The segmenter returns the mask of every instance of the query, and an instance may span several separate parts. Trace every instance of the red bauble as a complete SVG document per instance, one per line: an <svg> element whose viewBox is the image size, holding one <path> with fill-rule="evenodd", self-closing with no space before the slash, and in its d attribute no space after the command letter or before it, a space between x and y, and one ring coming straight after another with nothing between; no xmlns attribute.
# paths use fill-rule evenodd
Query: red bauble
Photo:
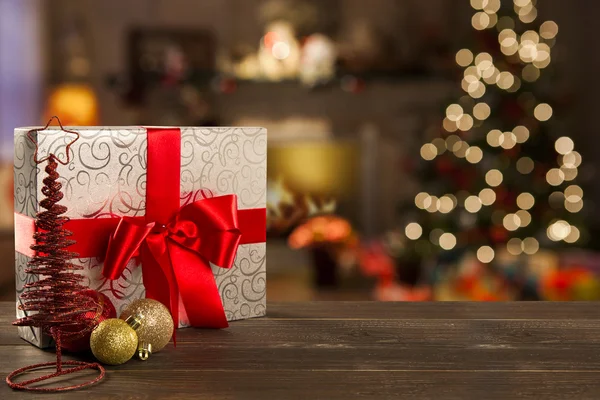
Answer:
<svg viewBox="0 0 600 400"><path fill-rule="evenodd" d="M110 318L116 318L117 316L116 310L110 299L105 295L96 291L88 288L80 293L90 297L99 305L97 310L89 311L83 314L81 314L76 318L85 321L92 321L92 326L95 327L103 321ZM62 344L62 348L71 352L80 352L90 350L90 339L92 328L85 336L83 336L71 341L64 340Z"/></svg>

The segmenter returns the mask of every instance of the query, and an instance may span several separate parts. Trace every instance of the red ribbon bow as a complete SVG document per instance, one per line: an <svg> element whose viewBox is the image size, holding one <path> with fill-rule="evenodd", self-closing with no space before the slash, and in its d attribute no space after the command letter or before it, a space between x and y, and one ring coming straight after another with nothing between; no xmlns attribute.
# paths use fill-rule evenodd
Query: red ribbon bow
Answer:
<svg viewBox="0 0 600 400"><path fill-rule="evenodd" d="M197 201L183 207L168 224L144 223L138 219L123 217L110 239L103 270L103 275L110 279L119 279L131 258L139 252L141 256L144 277L149 276L154 278L144 281L147 292L147 297L159 300L164 304L169 304L174 318L179 315L178 310L180 296L192 326L222 328L228 326L211 268L211 263L222 268L230 268L233 264L241 236L238 221L237 200L235 195L227 195ZM200 292L203 298L197 298Z"/></svg>

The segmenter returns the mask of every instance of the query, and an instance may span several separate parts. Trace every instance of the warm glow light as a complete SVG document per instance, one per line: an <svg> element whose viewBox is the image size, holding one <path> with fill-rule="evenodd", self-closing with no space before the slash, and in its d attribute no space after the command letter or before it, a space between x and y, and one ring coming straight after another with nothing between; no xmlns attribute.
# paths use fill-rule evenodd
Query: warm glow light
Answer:
<svg viewBox="0 0 600 400"><path fill-rule="evenodd" d="M462 158L466 157L466 154L469 148L468 142L460 141L454 145L453 150L454 153L456 157L461 158Z"/></svg>
<svg viewBox="0 0 600 400"><path fill-rule="evenodd" d="M479 197L483 205L484 205L488 206L493 204L496 200L496 196L495 191L489 188L484 188L486 189L481 190L479 194Z"/></svg>
<svg viewBox="0 0 600 400"><path fill-rule="evenodd" d="M551 61L551 57L549 56L542 61L541 61L537 59L533 61L533 65L538 68L541 69L547 68Z"/></svg>
<svg viewBox="0 0 600 400"><path fill-rule="evenodd" d="M431 204L431 198L429 194L424 192L421 192L415 196L415 204L418 208L423 209L424 209L428 208Z"/></svg>
<svg viewBox="0 0 600 400"><path fill-rule="evenodd" d="M439 199L440 203L439 211L444 214L446 214L452 211L455 205L453 199L451 198L447 195L443 196Z"/></svg>
<svg viewBox="0 0 600 400"><path fill-rule="evenodd" d="M452 104L447 107L446 111L446 115L449 120L455 122L459 120L463 115L464 111L462 107L458 104Z"/></svg>
<svg viewBox="0 0 600 400"><path fill-rule="evenodd" d="M514 0L514 4L519 7L524 7L530 4L531 2L531 0Z"/></svg>
<svg viewBox="0 0 600 400"><path fill-rule="evenodd" d="M457 125L460 131L466 131L470 130L473 126L474 122L473 118L468 114L465 114L458 120Z"/></svg>
<svg viewBox="0 0 600 400"><path fill-rule="evenodd" d="M528 157L522 157L517 161L516 166L517 170L522 174L528 174L532 172L534 168L534 163L532 159Z"/></svg>
<svg viewBox="0 0 600 400"><path fill-rule="evenodd" d="M583 191L581 187L577 185L570 185L565 189L564 193L565 197L565 201L573 203L580 201L583 197Z"/></svg>
<svg viewBox="0 0 600 400"><path fill-rule="evenodd" d="M540 40L539 36L537 32L533 30L530 30L526 31L522 34L520 39L522 43L529 41L535 44L538 44Z"/></svg>
<svg viewBox="0 0 600 400"><path fill-rule="evenodd" d="M478 12L472 16L472 26L477 30L482 30L487 28L490 24L490 17L487 13L483 12Z"/></svg>
<svg viewBox="0 0 600 400"><path fill-rule="evenodd" d="M500 5L500 0L488 0L488 1L484 3L483 8L484 11L489 14L494 14L498 12L500 8L501 4Z"/></svg>
<svg viewBox="0 0 600 400"><path fill-rule="evenodd" d="M546 103L542 103L538 105L537 105L534 110L534 117L540 121L546 121L550 119L553 113L553 111L550 105Z"/></svg>
<svg viewBox="0 0 600 400"><path fill-rule="evenodd" d="M500 139L500 143L501 147L505 149L509 149L513 148L516 144L517 143L517 139L516 135L512 132L504 132L501 137Z"/></svg>
<svg viewBox="0 0 600 400"><path fill-rule="evenodd" d="M475 213L479 211L482 207L482 203L479 197L471 195L466 199L464 204L467 211L471 213Z"/></svg>
<svg viewBox="0 0 600 400"><path fill-rule="evenodd" d="M467 91L469 95L473 98L480 98L484 95L486 91L485 84L479 81L475 81L471 83L470 83Z"/></svg>
<svg viewBox="0 0 600 400"><path fill-rule="evenodd" d="M582 199L573 202L569 202L565 201L564 206L566 210L572 213L576 213L580 212L583 208L583 200Z"/></svg>
<svg viewBox="0 0 600 400"><path fill-rule="evenodd" d="M564 155L562 159L563 166L567 167L568 168L575 168L580 166L581 162L582 161L581 156L578 152L574 151Z"/></svg>
<svg viewBox="0 0 600 400"><path fill-rule="evenodd" d="M537 67L539 65L545 65L546 62L549 61L551 52L550 48L547 44L543 43L540 43L536 45L537 54L534 61L535 61L534 67Z"/></svg>
<svg viewBox="0 0 600 400"><path fill-rule="evenodd" d="M453 132L457 131L458 127L456 123L457 122L452 121L446 117L443 121L443 128L447 131L452 133Z"/></svg>
<svg viewBox="0 0 600 400"><path fill-rule="evenodd" d="M552 39L557 35L558 31L558 25L553 21L545 21L540 27L540 36L545 39Z"/></svg>
<svg viewBox="0 0 600 400"><path fill-rule="evenodd" d="M519 12L519 18L522 22L526 23L530 23L534 21L537 17L537 10L535 7L531 7L529 11L527 13L523 12L523 13ZM525 7L520 10L524 10L529 9L529 7Z"/></svg>
<svg viewBox="0 0 600 400"><path fill-rule="evenodd" d="M488 144L493 147L499 147L501 144L501 140L503 140L503 135L501 131L496 129L494 129L489 132L486 137Z"/></svg>
<svg viewBox="0 0 600 400"><path fill-rule="evenodd" d="M521 225L521 219L515 214L509 213L504 216L503 221L503 227L509 231L514 231L518 229Z"/></svg>
<svg viewBox="0 0 600 400"><path fill-rule="evenodd" d="M485 178L487 184L492 187L496 187L500 185L501 184L503 180L503 176L501 172L496 169L494 169L487 172Z"/></svg>
<svg viewBox="0 0 600 400"><path fill-rule="evenodd" d="M564 136L556 140L555 144L555 148L558 153L564 155L571 153L574 149L574 143L572 139L568 137Z"/></svg>
<svg viewBox="0 0 600 400"><path fill-rule="evenodd" d="M519 48L519 44L517 40L517 36L515 32L512 28L514 28L514 24L513 26L506 29L501 30L498 36L498 40L501 46L502 53L509 56L515 54Z"/></svg>
<svg viewBox="0 0 600 400"><path fill-rule="evenodd" d="M493 260L495 255L494 251L491 247L487 246L481 246L477 251L477 257L480 262L485 263L489 263Z"/></svg>
<svg viewBox="0 0 600 400"><path fill-rule="evenodd" d="M484 53L479 53L475 58L475 64L478 71L478 74L481 74L493 66L493 59L491 55L489 53L483 52Z"/></svg>
<svg viewBox="0 0 600 400"><path fill-rule="evenodd" d="M412 222L407 225L405 229L405 233L407 237L411 240L415 240L419 239L422 235L423 231L421 225L415 222Z"/></svg>
<svg viewBox="0 0 600 400"><path fill-rule="evenodd" d="M528 211L522 210L520 210L515 213L517 217L518 217L520 221L519 226L522 227L526 227L530 224L532 219L531 215Z"/></svg>
<svg viewBox="0 0 600 400"><path fill-rule="evenodd" d="M481 75L481 71L475 66L470 66L465 69L464 74L464 78L470 83L474 83L478 81L480 79Z"/></svg>
<svg viewBox="0 0 600 400"><path fill-rule="evenodd" d="M498 76L500 72L497 68L493 67L488 70L484 71L483 76L485 82L490 85L495 84L497 81Z"/></svg>
<svg viewBox="0 0 600 400"><path fill-rule="evenodd" d="M426 208L427 211L431 213L439 211L440 205L440 201L438 197L434 196L430 196L430 201L431 201L430 205Z"/></svg>
<svg viewBox="0 0 600 400"><path fill-rule="evenodd" d="M482 102L475 105L473 109L473 116L479 120L483 120L487 119L490 115L491 113L491 109L489 105L485 103Z"/></svg>
<svg viewBox="0 0 600 400"><path fill-rule="evenodd" d="M517 201L517 206L523 210L527 210L531 209L534 205L535 203L535 199L533 195L529 193L525 192L520 194L517 198L516 203Z"/></svg>
<svg viewBox="0 0 600 400"><path fill-rule="evenodd" d="M574 226L571 226L569 235L566 235L568 236L564 238L564 241L568 243L574 243L578 241L580 237L580 232L578 228Z"/></svg>
<svg viewBox="0 0 600 400"><path fill-rule="evenodd" d="M507 243L507 251L512 255L519 255L521 254L523 250L522 246L523 246L521 239L515 238L511 238Z"/></svg>
<svg viewBox="0 0 600 400"><path fill-rule="evenodd" d="M523 240L522 244L522 248L525 253L529 255L532 255L538 252L539 248L539 243L536 239L532 237L528 237Z"/></svg>
<svg viewBox="0 0 600 400"><path fill-rule="evenodd" d="M421 148L420 153L421 157L425 160L433 160L437 155L437 150L436 146L431 143L425 143Z"/></svg>
<svg viewBox="0 0 600 400"><path fill-rule="evenodd" d="M507 91L511 93L517 92L520 88L521 86L521 81L519 77L515 76L514 75L514 80L513 84Z"/></svg>
<svg viewBox="0 0 600 400"><path fill-rule="evenodd" d="M550 239L554 241L558 241L563 240L570 235L572 229L570 224L563 220L558 220L552 224L548 227L547 234Z"/></svg>
<svg viewBox="0 0 600 400"><path fill-rule="evenodd" d="M483 154L482 149L476 146L472 146L467 149L466 153L466 157L467 161L473 164L475 164L481 161L483 157Z"/></svg>
<svg viewBox="0 0 600 400"><path fill-rule="evenodd" d="M273 56L273 57L279 60L283 60L287 58L290 54L290 47L286 42L278 41L273 44L271 51Z"/></svg>
<svg viewBox="0 0 600 400"><path fill-rule="evenodd" d="M515 136L516 142L518 143L522 143L526 142L529 138L530 134L529 130L524 126L517 126L512 131Z"/></svg>
<svg viewBox="0 0 600 400"><path fill-rule="evenodd" d="M546 175L546 179L549 184L553 186L557 186L563 183L565 178L564 172L559 169L555 168L553 168L548 171Z"/></svg>
<svg viewBox="0 0 600 400"><path fill-rule="evenodd" d="M564 181L571 181L575 179L577 177L578 173L578 169L576 168L568 168L564 166L563 165L560 169L564 176Z"/></svg>
<svg viewBox="0 0 600 400"><path fill-rule="evenodd" d="M476 10L483 10L486 5L487 7L488 1L489 0L470 0L471 7L472 7Z"/></svg>
<svg viewBox="0 0 600 400"><path fill-rule="evenodd" d="M457 64L463 67L466 67L472 63L474 58L473 54L470 50L466 49L462 49L457 52L456 56L456 60Z"/></svg>
<svg viewBox="0 0 600 400"><path fill-rule="evenodd" d="M456 245L457 241L455 236L453 234L449 233L445 233L440 236L439 240L439 244L441 248L445 250L449 250L453 249Z"/></svg>
<svg viewBox="0 0 600 400"><path fill-rule="evenodd" d="M499 88L504 89L508 89L513 85L515 81L515 77L510 72L504 71L498 75L497 80L497 84Z"/></svg>

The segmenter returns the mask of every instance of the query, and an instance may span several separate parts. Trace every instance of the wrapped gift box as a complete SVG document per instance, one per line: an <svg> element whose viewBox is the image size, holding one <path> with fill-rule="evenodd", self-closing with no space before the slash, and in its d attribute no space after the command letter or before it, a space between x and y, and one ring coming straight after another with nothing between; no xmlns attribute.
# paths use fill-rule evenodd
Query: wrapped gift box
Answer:
<svg viewBox="0 0 600 400"><path fill-rule="evenodd" d="M71 220L66 228L72 230L77 222L87 231L73 237L80 242L72 247L93 245L94 251L83 249L72 262L82 266L87 286L107 295L112 301L118 313L132 301L146 296L143 257L133 257L115 280L108 279L103 269L106 253L96 254L107 243L114 227L93 232L98 222L117 221L123 216L148 222L148 213L160 214L170 199L176 201L176 207L183 207L199 200L232 196L243 224L244 216L253 216L245 227L240 227L241 239L231 268L217 266L213 262L207 263L207 271L212 272L225 315L228 321L263 316L266 312L266 251L264 234L266 197L266 130L262 128L208 128L68 127L64 130L52 127L31 132L34 142L26 137L33 128L16 128L15 133L15 197L17 318L25 315L18 309L20 296L26 283L39 278L24 272L32 253L29 249L33 218L40 209L42 181L45 177L44 164L34 163L35 142L39 145L38 160L52 153L65 162L67 145L79 134L79 139L69 148L70 163L58 167L65 197L60 204L69 208L66 214ZM19 327L21 337L39 347L49 346L49 340L37 328ZM182 292L179 292L177 319L180 327L191 325ZM247 237L248 226L253 230L251 239Z"/></svg>

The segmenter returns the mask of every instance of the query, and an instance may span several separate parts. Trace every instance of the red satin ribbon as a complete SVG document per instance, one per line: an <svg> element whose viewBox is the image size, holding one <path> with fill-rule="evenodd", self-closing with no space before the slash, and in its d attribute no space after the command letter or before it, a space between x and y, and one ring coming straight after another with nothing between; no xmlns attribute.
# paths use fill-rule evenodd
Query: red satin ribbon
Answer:
<svg viewBox="0 0 600 400"><path fill-rule="evenodd" d="M72 219L65 224L64 228L72 232L72 238L77 242L69 247L69 251L77 253L80 258L103 257L106 252L109 239L114 233L122 218L98 218L94 219ZM266 212L264 208L258 209L245 209L237 211L239 228L241 232L240 244L262 243L266 241ZM16 251L31 258L36 254L29 247L34 244L33 235L37 230L34 219L19 213L15 213L15 245ZM145 217L122 217L140 224L145 224Z"/></svg>
<svg viewBox="0 0 600 400"><path fill-rule="evenodd" d="M235 256L241 237L238 221L237 206L237 199L235 195L227 195L197 201L181 208L167 225L159 225L153 222L146 223L130 218L123 218L110 239L103 270L103 275L110 279L118 279L133 256L141 249L144 280L148 297L153 298L169 305L174 316L178 314L179 299L180 295L192 326L221 328L228 326L210 265L212 263L223 268L230 268L233 264ZM147 276L153 277L147 284Z"/></svg>
<svg viewBox="0 0 600 400"><path fill-rule="evenodd" d="M148 128L148 156L145 218L135 217L88 219L70 220L64 227L72 232L77 243L69 248L84 258L103 255L106 250L103 273L109 279L118 279L132 257L139 253L141 257L146 297L158 300L170 308L176 327L178 324L180 295L191 326L221 328L228 326L210 263L226 269L232 266L239 244L258 243L266 241L266 209L237 210L237 200L235 194L200 200L179 208L180 148L181 134L178 128ZM15 213L16 251L32 257L33 251L28 247L33 243L32 234L36 229L33 219Z"/></svg>

